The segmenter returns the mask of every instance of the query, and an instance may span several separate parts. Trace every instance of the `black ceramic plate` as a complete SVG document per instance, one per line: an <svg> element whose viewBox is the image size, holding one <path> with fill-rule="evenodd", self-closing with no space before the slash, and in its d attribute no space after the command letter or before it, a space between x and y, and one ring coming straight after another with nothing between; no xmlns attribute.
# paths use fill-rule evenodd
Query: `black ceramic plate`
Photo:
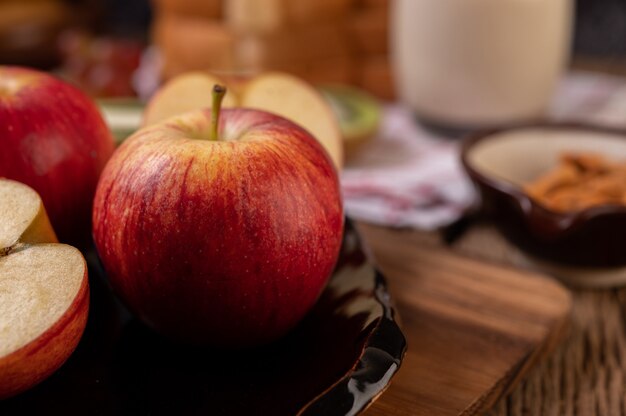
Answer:
<svg viewBox="0 0 626 416"><path fill-rule="evenodd" d="M49 379L28 392L0 403L0 415L225 415L354 415L364 410L387 386L400 365L406 346L405 339L395 320L395 315L383 277L366 261L356 232L349 227L346 233L340 259L328 286L312 311L298 327L280 341L262 348L236 351L195 348L173 344L155 334L132 318L113 296L95 261L90 261L91 309L86 332L76 351L64 366Z"/></svg>

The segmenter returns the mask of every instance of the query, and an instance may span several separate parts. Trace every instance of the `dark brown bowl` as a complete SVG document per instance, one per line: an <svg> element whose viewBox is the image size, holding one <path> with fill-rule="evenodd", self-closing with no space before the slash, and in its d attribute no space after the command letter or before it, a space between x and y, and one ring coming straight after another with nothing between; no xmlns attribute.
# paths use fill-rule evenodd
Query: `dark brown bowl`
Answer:
<svg viewBox="0 0 626 416"><path fill-rule="evenodd" d="M561 213L550 210L535 202L523 191L522 184L531 181L556 165L560 154L567 151L591 151L615 160L626 160L626 131L596 126L571 123L539 123L481 132L467 138L462 145L461 156L463 166L476 186L482 199L482 207L505 237L525 251L540 258L570 265L592 267L614 267L626 264L626 207L615 205L602 205L575 212Z"/></svg>

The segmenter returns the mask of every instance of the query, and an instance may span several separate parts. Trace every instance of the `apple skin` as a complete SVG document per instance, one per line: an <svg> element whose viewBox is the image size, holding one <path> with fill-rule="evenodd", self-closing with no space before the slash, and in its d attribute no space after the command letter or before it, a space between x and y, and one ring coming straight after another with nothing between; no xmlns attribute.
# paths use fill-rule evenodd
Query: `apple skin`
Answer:
<svg viewBox="0 0 626 416"><path fill-rule="evenodd" d="M102 174L94 202L93 229L95 243L112 285L132 311L150 326L165 335L185 342L225 347L245 347L268 343L280 337L299 322L316 301L334 268L341 244L344 218L337 174L328 155L312 136L294 123L275 115L257 110L225 109L220 114L220 137L226 140L213 141L205 140L210 122L210 110L188 113L140 130L117 150Z"/></svg>
<svg viewBox="0 0 626 416"><path fill-rule="evenodd" d="M89 290L87 268L85 265L85 274L80 288L75 298L70 306L57 322L34 340L23 347L6 356L0 358L0 400L16 395L29 389L47 378L63 365L75 349L81 338L87 322L89 306Z"/></svg>
<svg viewBox="0 0 626 416"><path fill-rule="evenodd" d="M113 138L93 101L75 87L42 72L20 67L0 67L0 167L0 176L22 182L34 188L41 196L60 241L84 248L90 240L90 224L92 203L99 176L106 162L115 150Z"/></svg>

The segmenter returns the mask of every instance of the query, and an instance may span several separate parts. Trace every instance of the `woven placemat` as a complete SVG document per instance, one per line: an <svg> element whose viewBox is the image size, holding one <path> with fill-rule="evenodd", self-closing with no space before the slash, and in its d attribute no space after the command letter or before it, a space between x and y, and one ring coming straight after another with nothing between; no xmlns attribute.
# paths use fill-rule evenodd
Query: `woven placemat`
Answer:
<svg viewBox="0 0 626 416"><path fill-rule="evenodd" d="M570 286L574 300L572 321L569 335L555 351L534 369L508 397L501 399L488 416L551 415L594 415L601 416L626 415L626 288L617 286L626 280L593 281L594 277L602 276L588 272L583 282L585 287L581 287L580 282L560 275L560 279ZM525 267L542 270L541 264L533 261L506 242L491 226L479 225L474 227L452 246L453 250L471 256L519 267ZM613 276L626 276L626 271L613 270ZM593 288L588 286L603 286Z"/></svg>
<svg viewBox="0 0 626 416"><path fill-rule="evenodd" d="M626 335L625 331L626 289L599 290L574 290L574 306L570 334L554 353L536 367L509 396L499 401L488 416L553 415L594 415L601 416L626 415Z"/></svg>

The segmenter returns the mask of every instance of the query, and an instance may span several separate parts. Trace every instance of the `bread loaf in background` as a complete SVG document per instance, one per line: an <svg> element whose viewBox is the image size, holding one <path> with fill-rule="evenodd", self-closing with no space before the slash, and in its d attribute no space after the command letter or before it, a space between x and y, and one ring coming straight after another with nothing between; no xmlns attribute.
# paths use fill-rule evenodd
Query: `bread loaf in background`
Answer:
<svg viewBox="0 0 626 416"><path fill-rule="evenodd" d="M354 0L224 0L224 20L228 27L240 33L252 34L284 31L289 28L295 29L300 25L307 25L331 22L338 22L346 17Z"/></svg>
<svg viewBox="0 0 626 416"><path fill-rule="evenodd" d="M162 15L175 15L206 19L213 19L215 20L222 19L224 0L151 0L156 13ZM262 0L258 3L263 3L267 0Z"/></svg>
<svg viewBox="0 0 626 416"><path fill-rule="evenodd" d="M347 56L342 56L333 58L319 60L275 69L289 72L313 84L335 83L342 84L353 84L355 79L354 75L356 70L354 60Z"/></svg>
<svg viewBox="0 0 626 416"><path fill-rule="evenodd" d="M208 70L225 73L254 73L267 70L278 70L290 72L312 83L341 83L361 86L386 99L394 98L389 65L387 61L388 43L388 0L153 0L155 11L152 34L154 43L160 48L164 59L163 78L167 79L189 70Z"/></svg>
<svg viewBox="0 0 626 416"><path fill-rule="evenodd" d="M348 16L346 24L347 31L356 56L371 55L387 55L389 48L388 24L389 16L388 7L378 7L356 10Z"/></svg>
<svg viewBox="0 0 626 416"><path fill-rule="evenodd" d="M45 67L58 63L60 58L57 47L57 39L59 35L71 19L71 9L61 0L0 0L0 64L40 66Z"/></svg>
<svg viewBox="0 0 626 416"><path fill-rule="evenodd" d="M154 20L152 30L153 42L159 47L163 57L163 77L167 79L186 71L193 70L214 70L225 71L237 69L237 61L235 57L237 45L237 37L232 33L219 21L169 14L160 14Z"/></svg>
<svg viewBox="0 0 626 416"><path fill-rule="evenodd" d="M372 56L363 58L359 63L359 70L355 84L382 99L391 100L395 99L395 91L391 66L386 55Z"/></svg>
<svg viewBox="0 0 626 416"><path fill-rule="evenodd" d="M261 34L250 34L240 35L237 47L237 56L241 65L255 69L277 69L288 64L302 65L313 64L317 61L351 56L351 50L345 28L336 22L320 22L316 24L300 25L293 28Z"/></svg>

